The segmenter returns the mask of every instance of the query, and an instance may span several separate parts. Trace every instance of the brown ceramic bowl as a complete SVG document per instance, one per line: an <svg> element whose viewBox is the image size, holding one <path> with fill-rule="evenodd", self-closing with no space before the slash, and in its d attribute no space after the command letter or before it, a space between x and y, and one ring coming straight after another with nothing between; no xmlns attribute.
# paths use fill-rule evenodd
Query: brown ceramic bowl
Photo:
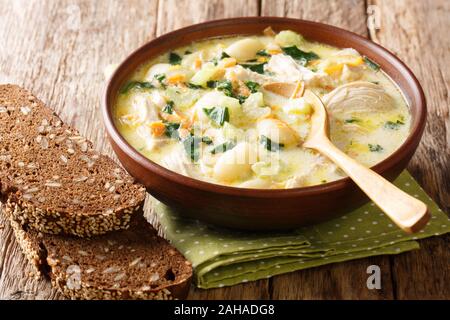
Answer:
<svg viewBox="0 0 450 320"><path fill-rule="evenodd" d="M358 35L332 26L314 22L294 19L270 17L247 17L213 21L194 25L171 32L148 42L125 59L112 76L107 85L102 105L105 124L112 146L118 157L129 173L146 186L151 194L161 201L178 209L182 214L219 225L235 228L256 230L275 229L287 229L330 219L365 203L368 199L349 178L315 186L282 190L246 189L213 184L190 178L169 170L147 159L132 147L120 134L114 124L111 112L119 89L134 70L143 63L158 55L197 40L218 36L260 34L269 25L276 31L288 29L300 32L305 38L343 48L352 47L380 64L382 68L400 87L409 103L412 115L411 132L401 147L389 157L371 169L392 181L406 166L418 146L426 122L426 101L420 84L407 66L391 53L380 46Z"/></svg>

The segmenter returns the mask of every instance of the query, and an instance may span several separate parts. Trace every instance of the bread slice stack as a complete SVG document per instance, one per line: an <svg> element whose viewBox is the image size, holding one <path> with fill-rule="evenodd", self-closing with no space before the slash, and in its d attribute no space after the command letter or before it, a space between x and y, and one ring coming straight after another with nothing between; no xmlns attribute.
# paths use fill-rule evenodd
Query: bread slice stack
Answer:
<svg viewBox="0 0 450 320"><path fill-rule="evenodd" d="M79 299L161 299L184 298L189 288L192 271L190 263L165 240L157 236L155 231L142 216L142 207L145 196L145 189L108 157L95 151L91 142L80 135L78 131L63 123L57 115L29 92L15 85L0 85L0 196L4 206L4 212L10 221L22 250L38 272L50 277L52 283L68 297Z"/></svg>

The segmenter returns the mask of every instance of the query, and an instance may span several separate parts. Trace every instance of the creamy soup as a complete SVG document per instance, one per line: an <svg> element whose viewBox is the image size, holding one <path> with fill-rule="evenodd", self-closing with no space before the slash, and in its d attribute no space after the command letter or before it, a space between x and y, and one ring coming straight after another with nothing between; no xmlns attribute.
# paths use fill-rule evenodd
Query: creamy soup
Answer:
<svg viewBox="0 0 450 320"><path fill-rule="evenodd" d="M308 135L313 108L302 95L305 88L314 91L323 101L329 114L331 139L343 152L369 167L385 159L401 145L409 133L410 115L406 101L394 82L380 69L379 65L351 48L342 49L304 39L300 34L288 30L277 33L268 28L261 35L218 38L200 41L164 54L144 64L135 72L117 95L114 112L116 126L128 142L146 157L172 171L197 179L213 183L237 187L282 189L315 185L341 179L346 175L324 156L315 151L303 147L302 143ZM288 96L276 89L280 82L290 84L294 91Z"/></svg>

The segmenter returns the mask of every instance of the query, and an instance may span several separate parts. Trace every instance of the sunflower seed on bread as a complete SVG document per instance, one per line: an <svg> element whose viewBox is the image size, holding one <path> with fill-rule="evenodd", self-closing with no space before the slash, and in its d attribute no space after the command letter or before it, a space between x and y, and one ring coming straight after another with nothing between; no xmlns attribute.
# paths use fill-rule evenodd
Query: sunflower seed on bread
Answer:
<svg viewBox="0 0 450 320"><path fill-rule="evenodd" d="M80 135L77 130L63 123L59 117L28 91L15 85L0 85L0 196L7 203L6 210L15 220L38 231L54 234L67 234L85 237L103 234L110 231L127 228L132 216L142 205L145 195L144 187L135 183L132 177L108 157L93 150L92 143Z"/></svg>
<svg viewBox="0 0 450 320"><path fill-rule="evenodd" d="M38 274L43 274L49 277L54 287L58 289L67 297L73 299L174 299L184 299L188 293L192 276L192 266L182 255L165 240L159 237L149 223L141 216L135 216L132 220L130 228L87 239L71 236L44 234L27 228L7 215L9 219L17 240L27 258L34 267Z"/></svg>

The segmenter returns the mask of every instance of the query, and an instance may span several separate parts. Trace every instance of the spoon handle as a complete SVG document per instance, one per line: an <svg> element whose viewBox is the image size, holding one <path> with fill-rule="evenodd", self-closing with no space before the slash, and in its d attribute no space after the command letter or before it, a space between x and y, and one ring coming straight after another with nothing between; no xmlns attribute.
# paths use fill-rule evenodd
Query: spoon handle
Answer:
<svg viewBox="0 0 450 320"><path fill-rule="evenodd" d="M424 203L402 191L384 178L351 158L332 144L327 138L319 138L309 143L310 147L315 149L328 157L340 167L365 193L377 206L381 208L384 212L395 224L408 233L413 233L418 231L424 227L428 221L430 216Z"/></svg>

